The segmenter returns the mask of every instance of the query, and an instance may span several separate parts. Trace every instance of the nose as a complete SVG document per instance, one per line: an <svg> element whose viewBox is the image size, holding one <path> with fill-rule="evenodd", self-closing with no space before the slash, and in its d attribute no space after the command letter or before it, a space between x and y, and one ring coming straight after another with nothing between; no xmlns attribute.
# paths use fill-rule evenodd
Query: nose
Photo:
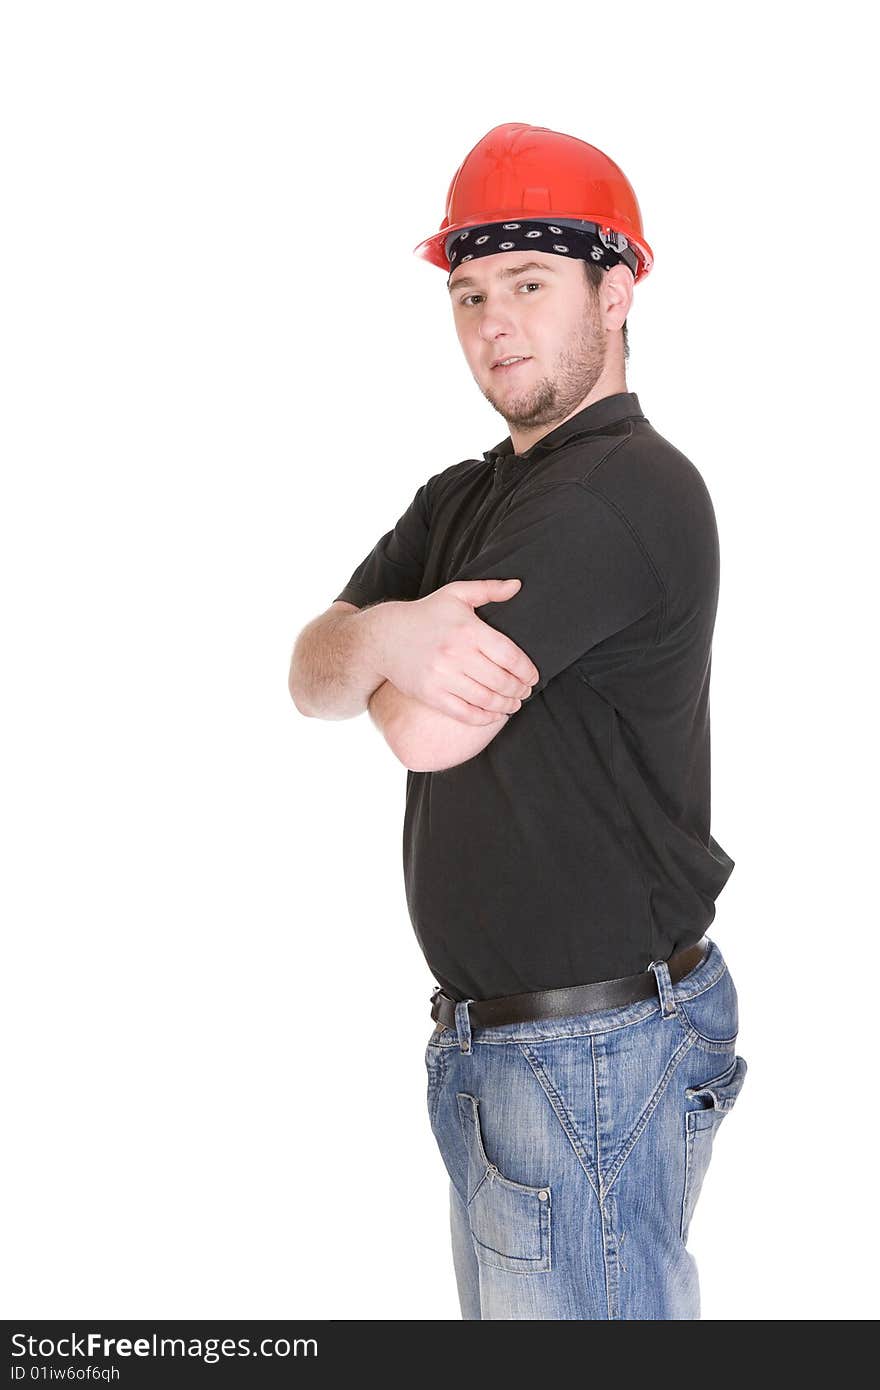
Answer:
<svg viewBox="0 0 880 1390"><path fill-rule="evenodd" d="M485 316L480 326L481 336L490 343L499 340L502 346L504 339L513 335L515 331L515 324L510 315L505 315L498 312L494 312Z"/></svg>
<svg viewBox="0 0 880 1390"><path fill-rule="evenodd" d="M482 355L487 359L489 370L496 359L515 353L517 349L515 345L521 340L515 330L515 326L503 325L486 332L481 335L485 340L485 344Z"/></svg>
<svg viewBox="0 0 880 1390"><path fill-rule="evenodd" d="M515 317L509 309L505 310L500 301L496 304L491 305L487 303L483 307L480 319L479 330L481 336L490 343L500 336L508 336L515 333L516 325Z"/></svg>

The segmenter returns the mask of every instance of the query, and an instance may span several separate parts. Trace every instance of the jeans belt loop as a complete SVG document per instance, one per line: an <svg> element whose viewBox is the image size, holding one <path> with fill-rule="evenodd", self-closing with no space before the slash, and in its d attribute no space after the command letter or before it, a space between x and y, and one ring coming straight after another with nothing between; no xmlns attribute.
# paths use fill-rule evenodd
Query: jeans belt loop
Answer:
<svg viewBox="0 0 880 1390"><path fill-rule="evenodd" d="M654 973L661 1003L661 1011L664 1018L676 1018L677 1007L673 991L673 987L667 962L663 960L653 960L648 967Z"/></svg>
<svg viewBox="0 0 880 1390"><path fill-rule="evenodd" d="M470 1003L475 1001L471 999L466 999L455 1003L455 1022L461 1053L472 1053L471 1030L468 1008Z"/></svg>

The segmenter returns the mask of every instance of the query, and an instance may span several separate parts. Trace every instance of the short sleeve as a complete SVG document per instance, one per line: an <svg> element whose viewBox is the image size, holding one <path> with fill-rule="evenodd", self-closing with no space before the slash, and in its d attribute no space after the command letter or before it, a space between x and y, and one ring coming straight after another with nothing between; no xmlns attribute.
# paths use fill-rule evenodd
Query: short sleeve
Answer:
<svg viewBox="0 0 880 1390"><path fill-rule="evenodd" d="M530 657L540 673L534 692L540 692L556 676L600 642L630 626L663 601L664 587L638 537L621 512L598 492L581 482L564 482L512 504L477 555L472 556L447 582L469 579L519 578L522 586L511 599L478 606L476 616L509 637Z"/></svg>
<svg viewBox="0 0 880 1390"><path fill-rule="evenodd" d="M346 585L336 598L363 607L381 601L414 599L418 597L425 566L430 519L429 502L430 479L417 490L411 503L392 529L383 535L354 571Z"/></svg>

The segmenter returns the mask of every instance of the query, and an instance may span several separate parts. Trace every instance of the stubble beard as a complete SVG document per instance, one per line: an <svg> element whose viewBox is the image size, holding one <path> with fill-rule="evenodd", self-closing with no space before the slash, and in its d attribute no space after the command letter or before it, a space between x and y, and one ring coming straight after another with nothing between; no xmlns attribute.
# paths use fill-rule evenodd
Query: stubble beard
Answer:
<svg viewBox="0 0 880 1390"><path fill-rule="evenodd" d="M593 389L604 371L607 354L607 337L601 329L599 317L594 305L590 304L579 335L559 354L555 373L497 399L488 391L484 391L487 400L503 417L508 425L523 429L550 426L567 418Z"/></svg>

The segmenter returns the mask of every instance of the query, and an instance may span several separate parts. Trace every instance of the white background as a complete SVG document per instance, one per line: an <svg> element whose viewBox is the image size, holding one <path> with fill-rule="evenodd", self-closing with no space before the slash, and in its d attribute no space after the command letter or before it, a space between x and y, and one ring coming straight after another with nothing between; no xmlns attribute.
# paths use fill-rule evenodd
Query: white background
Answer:
<svg viewBox="0 0 880 1390"><path fill-rule="evenodd" d="M400 858L405 774L366 715L343 722L302 718L287 695L288 660L297 632L327 605L429 475L498 443L508 431L473 383L454 332L443 273L411 253L441 223L449 180L465 155L493 125L518 120L572 133L608 152L635 186L656 265L634 292L627 380L652 424L698 465L714 499L723 555L712 684L713 834L737 862L711 928L737 981L748 1082L719 1139L691 1230L707 1320L874 1318L877 952L873 650L875 646L875 153L866 140L876 84L858 5L782 5L336 6L152 2L4 5L2 58L2 526L3 1316L457 1319L443 1167L427 1122L424 1063L431 979L407 918Z"/></svg>

